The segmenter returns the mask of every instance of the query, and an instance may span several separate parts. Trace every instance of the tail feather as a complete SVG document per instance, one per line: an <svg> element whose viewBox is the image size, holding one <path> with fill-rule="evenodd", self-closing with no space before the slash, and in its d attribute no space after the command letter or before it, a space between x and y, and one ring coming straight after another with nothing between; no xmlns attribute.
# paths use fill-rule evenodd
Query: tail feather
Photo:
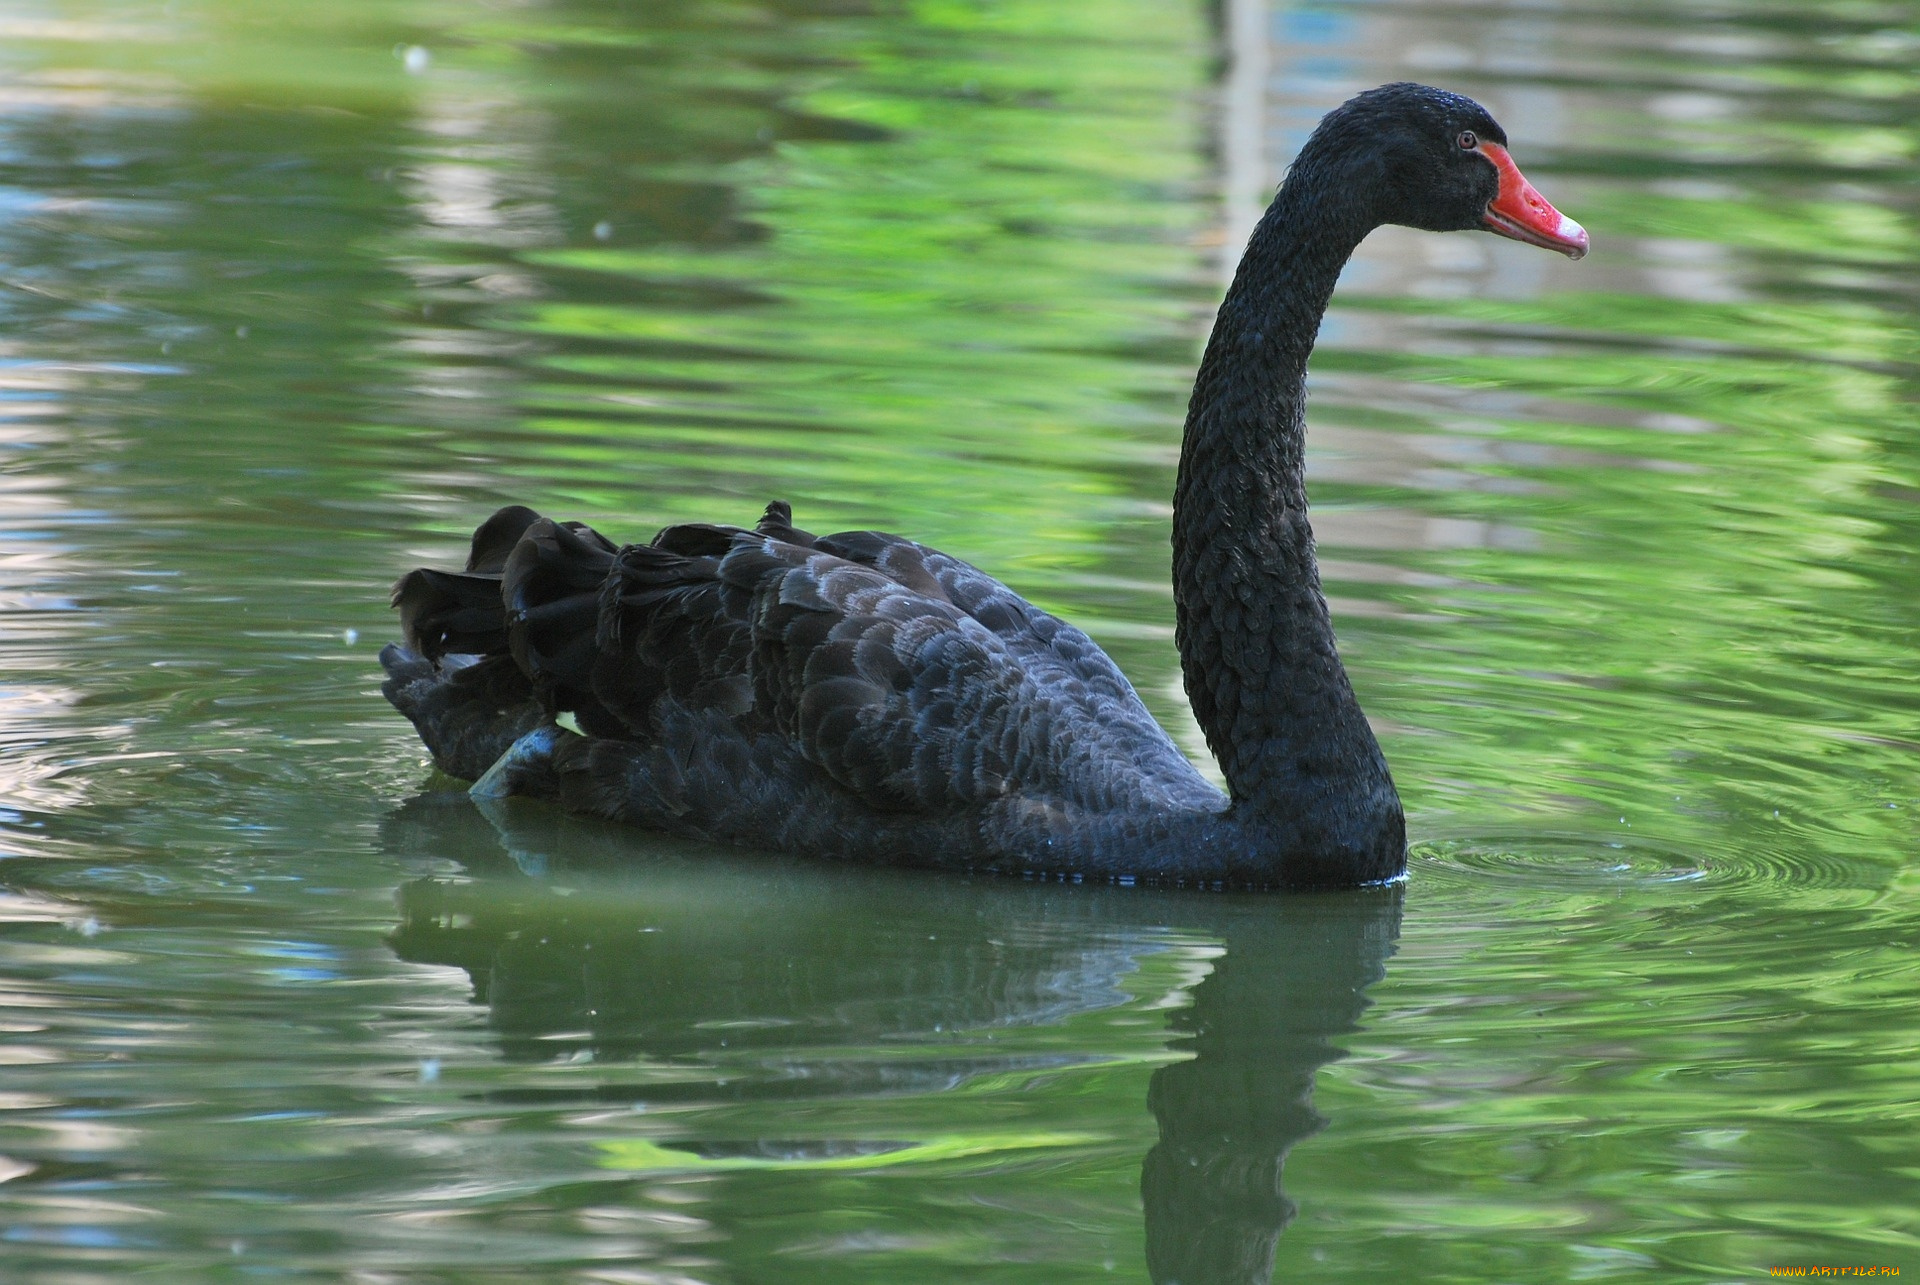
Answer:
<svg viewBox="0 0 1920 1285"><path fill-rule="evenodd" d="M416 725L443 769L477 777L524 732L565 711L589 737L645 740L657 698L670 693L681 704L760 727L776 710L755 717L753 602L767 576L778 577L804 562L817 537L793 527L790 506L775 501L752 530L716 524L684 524L663 529L652 542L619 548L583 524L554 522L521 505L500 509L475 532L464 572L419 569L397 583L393 602L400 610L405 649L389 649L386 694ZM480 664L458 668L452 657L481 656Z"/></svg>
<svg viewBox="0 0 1920 1285"><path fill-rule="evenodd" d="M792 526L792 510L789 502L777 500L769 503L762 517L755 527L756 534L770 537L785 543L811 548L816 546L817 536Z"/></svg>
<svg viewBox="0 0 1920 1285"><path fill-rule="evenodd" d="M528 529L543 520L537 512L524 506L514 505L499 509L475 531L466 571L501 574L512 552Z"/></svg>
<svg viewBox="0 0 1920 1285"><path fill-rule="evenodd" d="M615 561L616 547L589 527L576 523L555 523L542 518L525 528L504 567L500 591L506 614L507 649L549 710L574 712L583 729L595 734L617 734L618 722L603 709L593 690L593 669L597 655L600 589Z"/></svg>
<svg viewBox="0 0 1920 1285"><path fill-rule="evenodd" d="M430 660L454 654L493 655L509 649L506 613L501 594L501 575L509 556L529 528L542 520L536 512L522 506L508 506L497 511L475 531L464 574L424 568L410 572L395 583L390 603L399 610L406 649Z"/></svg>
<svg viewBox="0 0 1920 1285"><path fill-rule="evenodd" d="M388 647L380 657L389 674L382 693L414 723L442 770L467 779L478 779L520 736L550 722L552 713L584 705L583 723L605 724L590 695L599 587L613 558L614 545L578 523L556 524L522 506L501 508L475 532L464 573L420 568L398 580L392 598L400 613L405 647ZM478 663L458 661L459 657L480 657Z"/></svg>
<svg viewBox="0 0 1920 1285"><path fill-rule="evenodd" d="M379 656L388 676L381 689L389 701L413 723L438 766L450 775L471 781L479 778L520 737L549 721L534 697L530 683L506 655L500 655L463 665L440 664L411 650L389 644Z"/></svg>
<svg viewBox="0 0 1920 1285"><path fill-rule="evenodd" d="M452 573L423 568L410 572L394 585L391 604L400 610L403 639L408 649L432 661L451 654L493 654L506 650L508 640L498 575Z"/></svg>
<svg viewBox="0 0 1920 1285"><path fill-rule="evenodd" d="M741 528L717 524L690 523L669 527L660 531L648 545L629 547L648 548L687 558L724 556L731 546L733 539L741 533Z"/></svg>

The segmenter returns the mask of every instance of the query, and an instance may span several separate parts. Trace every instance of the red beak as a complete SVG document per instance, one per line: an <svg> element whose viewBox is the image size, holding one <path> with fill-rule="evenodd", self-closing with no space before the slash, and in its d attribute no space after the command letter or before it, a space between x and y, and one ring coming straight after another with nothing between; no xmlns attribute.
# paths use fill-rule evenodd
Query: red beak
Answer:
<svg viewBox="0 0 1920 1285"><path fill-rule="evenodd" d="M1585 256L1589 247L1588 233L1579 224L1561 214L1539 194L1520 172L1503 146L1482 141L1476 149L1494 164L1499 174L1499 192L1487 209L1481 226L1497 234L1530 244L1559 251L1576 260Z"/></svg>

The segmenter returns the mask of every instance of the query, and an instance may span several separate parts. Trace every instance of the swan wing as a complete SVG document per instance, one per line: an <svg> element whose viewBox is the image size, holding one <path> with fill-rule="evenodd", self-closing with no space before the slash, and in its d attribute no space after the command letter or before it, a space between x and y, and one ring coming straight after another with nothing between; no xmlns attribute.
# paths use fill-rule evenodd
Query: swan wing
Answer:
<svg viewBox="0 0 1920 1285"><path fill-rule="evenodd" d="M814 547L876 570L934 600L949 603L993 634L1038 682L1098 711L1108 728L1141 745L1167 739L1122 671L1086 633L1036 606L987 573L963 560L905 538L876 531L855 531L816 538Z"/></svg>
<svg viewBox="0 0 1920 1285"><path fill-rule="evenodd" d="M663 700L685 708L720 709L745 735L772 734L787 742L839 784L883 808L938 809L982 803L1019 788L1051 784L1049 729L1059 701L1043 691L1000 639L950 603L925 596L871 567L763 533L740 531L723 555L674 552L684 537L621 549L602 592L593 695L634 737L650 735Z"/></svg>
<svg viewBox="0 0 1920 1285"><path fill-rule="evenodd" d="M646 742L661 738L675 710L719 714L744 738L774 737L876 808L934 810L979 805L1018 792L1092 808L1193 801L1216 796L1147 713L1128 681L1092 640L964 562L908 540L871 531L816 537L793 527L785 505L774 505L756 529L689 524L665 529L652 542L618 548L588 528L506 510L481 529L466 573L414 572L397 587L410 647L430 657L458 650L509 654L549 714L572 714L586 735Z"/></svg>

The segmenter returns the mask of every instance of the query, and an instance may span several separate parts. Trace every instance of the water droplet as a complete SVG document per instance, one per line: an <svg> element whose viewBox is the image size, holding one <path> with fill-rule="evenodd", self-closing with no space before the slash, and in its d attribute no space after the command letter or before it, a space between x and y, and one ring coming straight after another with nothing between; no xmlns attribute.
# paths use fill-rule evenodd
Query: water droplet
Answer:
<svg viewBox="0 0 1920 1285"><path fill-rule="evenodd" d="M610 239L614 230L613 225L608 221L603 220L596 223L591 230L595 239L603 242Z"/></svg>
<svg viewBox="0 0 1920 1285"><path fill-rule="evenodd" d="M422 1083L432 1083L437 1081L440 1075L440 1061L436 1058L421 1059L418 1069L418 1080Z"/></svg>
<svg viewBox="0 0 1920 1285"><path fill-rule="evenodd" d="M431 54L426 48L416 45L411 45L404 48L400 56L407 74L418 75L427 70L431 62Z"/></svg>

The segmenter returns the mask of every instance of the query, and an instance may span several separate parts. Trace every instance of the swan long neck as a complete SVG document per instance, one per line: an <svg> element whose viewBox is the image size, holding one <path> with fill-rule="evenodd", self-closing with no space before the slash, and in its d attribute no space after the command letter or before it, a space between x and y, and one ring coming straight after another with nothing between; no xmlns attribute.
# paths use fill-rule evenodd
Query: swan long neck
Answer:
<svg viewBox="0 0 1920 1285"><path fill-rule="evenodd" d="M1386 878L1404 858L1404 822L1388 769L1341 665L1316 561L1304 480L1305 376L1316 333L1342 267L1373 224L1340 201L1338 190L1298 164L1256 229L1217 317L1189 404L1174 505L1173 540L1178 639L1189 701L1232 791L1234 812L1272 836L1287 861L1340 864L1350 880L1354 864L1380 863Z"/></svg>

